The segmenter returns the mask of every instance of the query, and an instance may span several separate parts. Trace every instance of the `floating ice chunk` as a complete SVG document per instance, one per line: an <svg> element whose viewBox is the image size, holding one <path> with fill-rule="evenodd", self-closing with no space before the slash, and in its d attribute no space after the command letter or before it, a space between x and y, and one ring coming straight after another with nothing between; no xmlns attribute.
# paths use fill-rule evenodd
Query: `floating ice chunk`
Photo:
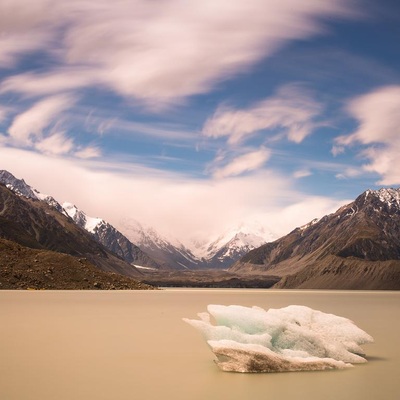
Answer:
<svg viewBox="0 0 400 400"><path fill-rule="evenodd" d="M290 306L280 309L271 309L267 311L258 307L253 307L211 305L207 307L208 312L199 313L200 320L185 319L183 320L201 331L217 358L216 362L219 367L225 371L248 372L266 372L312 370L318 370L349 367L353 363L366 362L363 351L359 345L373 342L372 337L355 325L352 321L332 314L328 314L303 306ZM210 322L213 316L215 326Z"/></svg>
<svg viewBox="0 0 400 400"><path fill-rule="evenodd" d="M208 341L208 343L217 357L216 363L222 370L232 372L277 372L290 371L321 370L339 368L344 368L351 365L346 363L328 358L308 357L295 357L279 354L270 349L260 345L243 344L229 340L223 340L219 341Z"/></svg>

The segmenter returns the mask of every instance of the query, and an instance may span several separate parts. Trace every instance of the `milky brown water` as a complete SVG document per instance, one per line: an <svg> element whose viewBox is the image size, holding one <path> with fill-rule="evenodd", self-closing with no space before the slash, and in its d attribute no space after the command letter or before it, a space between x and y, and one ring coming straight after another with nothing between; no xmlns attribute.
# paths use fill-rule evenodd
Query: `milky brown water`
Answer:
<svg viewBox="0 0 400 400"><path fill-rule="evenodd" d="M122 291L118 292L84 291L0 291L0 400L79 400L83 399L110 400L141 399L325 399L369 399L400 400L400 292L271 291L267 290L169 290L159 291ZM374 337L376 343L364 346L369 362L345 370L335 371L252 374L227 373L219 370L213 362L214 356L198 332L182 321L182 317L193 318L210 304L256 305L266 309L298 304L349 318Z"/></svg>

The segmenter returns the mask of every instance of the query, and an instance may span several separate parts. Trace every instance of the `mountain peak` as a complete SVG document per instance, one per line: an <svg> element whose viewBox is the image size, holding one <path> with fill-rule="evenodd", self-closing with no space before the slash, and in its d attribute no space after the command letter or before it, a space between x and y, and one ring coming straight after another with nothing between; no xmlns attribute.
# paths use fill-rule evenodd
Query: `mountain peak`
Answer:
<svg viewBox="0 0 400 400"><path fill-rule="evenodd" d="M383 188L376 190L368 190L363 193L354 201L354 205L359 209L367 206L371 207L376 211L380 211L383 209L389 212L400 210L400 188Z"/></svg>
<svg viewBox="0 0 400 400"><path fill-rule="evenodd" d="M18 195L28 198L34 199L38 199L37 195L31 187L22 179L17 178L9 172L5 170L0 170L0 182L4 184L8 188Z"/></svg>
<svg viewBox="0 0 400 400"><path fill-rule="evenodd" d="M67 215L65 211L61 205L51 196L44 194L33 188L24 181L24 179L19 179L9 172L5 170L0 170L0 183L3 183L6 187L12 191L17 195L30 199L43 201L65 215Z"/></svg>
<svg viewBox="0 0 400 400"><path fill-rule="evenodd" d="M393 188L381 188L381 189L374 191L369 192L372 193L379 198L380 201L386 203L390 205L397 204L395 205L400 206L400 188L395 189Z"/></svg>

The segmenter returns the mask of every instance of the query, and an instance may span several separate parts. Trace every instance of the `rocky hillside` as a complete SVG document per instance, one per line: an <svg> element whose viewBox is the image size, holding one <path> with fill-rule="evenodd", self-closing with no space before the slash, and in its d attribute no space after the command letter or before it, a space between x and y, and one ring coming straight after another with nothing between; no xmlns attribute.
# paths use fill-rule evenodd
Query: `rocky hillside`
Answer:
<svg viewBox="0 0 400 400"><path fill-rule="evenodd" d="M287 235L271 243L266 244L250 252L231 268L232 272L262 272L284 277L276 287L295 288L400 289L400 189L381 189L376 191L369 190L360 195L355 201L341 208L336 212L296 229Z"/></svg>
<svg viewBox="0 0 400 400"><path fill-rule="evenodd" d="M32 249L4 239L0 239L0 289L51 289L49 290L60 289L64 290L71 289L89 289L94 290L103 289L107 290L142 289L153 289L155 288L140 282L132 278L113 273L104 272L100 270L84 258L77 258L69 255L46 250L42 250Z"/></svg>
<svg viewBox="0 0 400 400"><path fill-rule="evenodd" d="M70 203L63 203L62 207L65 213L72 218L76 224L91 234L96 241L100 243L108 249L122 258L129 263L152 268L160 269L160 264L155 261L138 247L132 243L130 240L114 227L103 219L91 217Z"/></svg>
<svg viewBox="0 0 400 400"><path fill-rule="evenodd" d="M91 234L93 238L111 252L122 258L129 263L154 268L160 268L159 264L152 259L137 246L132 243L120 232L111 225L102 219L90 217L73 205L69 203L60 204L51 196L43 194L29 185L22 179L18 179L9 172L4 170L0 170L0 182L18 196L33 200L38 200L47 204L65 216L70 217L80 227L84 229Z"/></svg>
<svg viewBox="0 0 400 400"><path fill-rule="evenodd" d="M142 274L134 267L95 241L90 234L75 224L71 219L43 201L20 196L4 186L0 184L0 238L11 240L23 246L36 249L49 250L67 254L77 257L86 258L97 267L104 271L113 272L128 276L138 277Z"/></svg>

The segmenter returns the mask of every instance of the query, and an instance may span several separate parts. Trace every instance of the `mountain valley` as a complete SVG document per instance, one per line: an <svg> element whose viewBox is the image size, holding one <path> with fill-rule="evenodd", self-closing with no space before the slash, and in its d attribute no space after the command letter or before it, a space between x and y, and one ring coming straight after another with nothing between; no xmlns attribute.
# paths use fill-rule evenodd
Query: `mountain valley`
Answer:
<svg viewBox="0 0 400 400"><path fill-rule="evenodd" d="M342 207L334 213L311 221L305 225L276 240L260 227L239 226L208 242L190 242L186 245L171 237L164 237L153 228L145 227L130 216L126 216L118 229L102 219L91 217L71 203L60 203L51 196L44 195L7 171L0 171L0 238L10 241L7 245L3 243L8 252L19 247L31 251L52 252L54 257L75 266L81 265L79 260L85 260L100 271L136 279L157 286L232 287L339 289L400 289L400 189L367 190L354 201ZM15 264L16 259L11 257L10 265L3 264L3 268ZM76 261L68 262L70 256ZM16 276L22 276L20 269ZM1 262L6 263L4 256Z"/></svg>

